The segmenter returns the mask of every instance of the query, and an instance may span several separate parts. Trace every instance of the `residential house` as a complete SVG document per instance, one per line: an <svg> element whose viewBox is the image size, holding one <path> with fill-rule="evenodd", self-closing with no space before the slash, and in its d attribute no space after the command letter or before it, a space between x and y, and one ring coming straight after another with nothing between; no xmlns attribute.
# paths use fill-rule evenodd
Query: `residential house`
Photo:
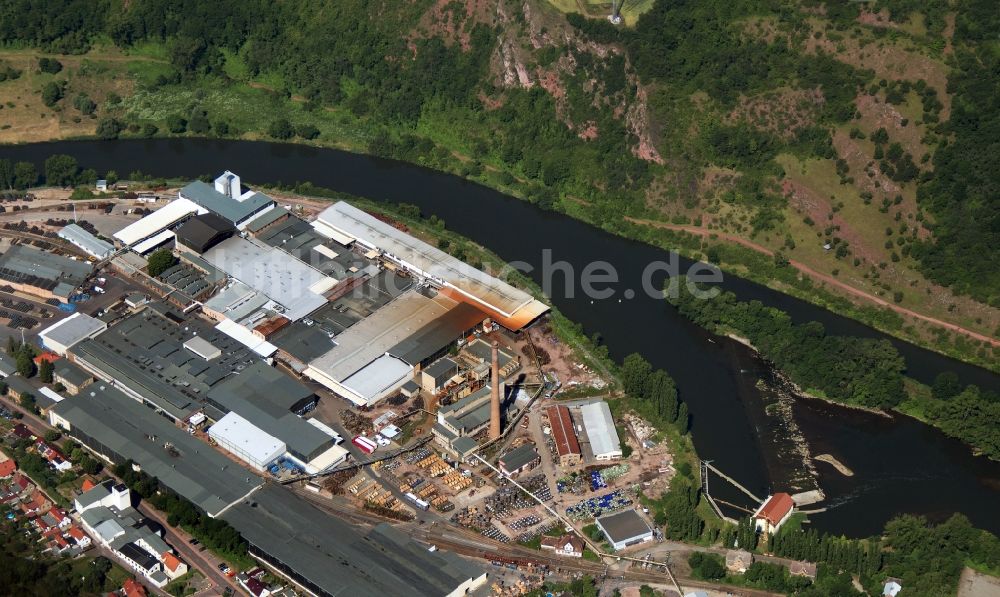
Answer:
<svg viewBox="0 0 1000 597"><path fill-rule="evenodd" d="M92 544L91 538L78 527L74 525L68 529L67 533L81 550L87 549Z"/></svg>
<svg viewBox="0 0 1000 597"><path fill-rule="evenodd" d="M0 452L0 479L4 479L12 477L17 470L17 466L15 461L7 456L7 455Z"/></svg>
<svg viewBox="0 0 1000 597"><path fill-rule="evenodd" d="M144 586L136 580L132 578L128 578L123 585L122 590L124 597L147 597L147 592Z"/></svg>
<svg viewBox="0 0 1000 597"><path fill-rule="evenodd" d="M574 557L578 558L582 557L585 545L583 540L579 536L572 534L566 534L558 537L543 536L541 540L541 548L544 550L551 550L557 555L568 557Z"/></svg>
<svg viewBox="0 0 1000 597"><path fill-rule="evenodd" d="M163 570L169 580L173 580L187 573L188 569L188 566L170 551L165 551L162 555Z"/></svg>
<svg viewBox="0 0 1000 597"><path fill-rule="evenodd" d="M895 597L899 594L902 589L899 579L889 578L885 584L883 590L883 597Z"/></svg>

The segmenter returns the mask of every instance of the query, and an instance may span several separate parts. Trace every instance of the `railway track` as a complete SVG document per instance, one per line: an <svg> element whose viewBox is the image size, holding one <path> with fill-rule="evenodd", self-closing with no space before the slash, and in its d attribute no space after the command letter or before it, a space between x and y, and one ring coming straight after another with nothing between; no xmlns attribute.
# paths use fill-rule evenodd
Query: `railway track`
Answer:
<svg viewBox="0 0 1000 597"><path fill-rule="evenodd" d="M438 523L425 526L407 522L405 532L415 539L461 555L506 565L546 567L550 570L571 573L582 573L598 579L619 579L630 581L660 584L670 584L670 578L666 573L647 570L613 570L604 564L585 560L552 556L540 551L514 544L501 543L471 531ZM398 525L399 521L384 518L319 496L310 492L296 488L296 492L324 511L355 524L373 525L385 522ZM761 590L734 587L679 577L678 581L687 589L710 589L748 597L775 597L779 594Z"/></svg>

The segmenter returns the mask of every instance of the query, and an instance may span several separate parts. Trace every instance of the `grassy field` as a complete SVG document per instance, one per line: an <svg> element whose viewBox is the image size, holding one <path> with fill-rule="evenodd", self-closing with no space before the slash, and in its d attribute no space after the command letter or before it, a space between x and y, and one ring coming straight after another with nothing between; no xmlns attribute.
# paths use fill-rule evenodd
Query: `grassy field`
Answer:
<svg viewBox="0 0 1000 597"><path fill-rule="evenodd" d="M2 105L0 112L0 143L17 143L43 141L89 135L94 133L97 123L97 115L86 115L74 108L73 99L81 93L87 94L100 108L113 93L125 98L135 89L135 81L129 71L131 64L150 60L142 57L131 58L111 49L80 56L48 56L62 62L63 70L55 75L38 71L38 58L46 55L32 51L2 49L0 53L0 65L6 64L23 72L19 78L0 82L0 98ZM46 83L65 80L64 98L54 107L48 107L42 102L41 92Z"/></svg>
<svg viewBox="0 0 1000 597"><path fill-rule="evenodd" d="M562 12L577 12L593 18L605 18L611 13L611 0L547 0L553 7ZM654 0L622 0L620 13L626 26L634 26L638 18L652 7Z"/></svg>

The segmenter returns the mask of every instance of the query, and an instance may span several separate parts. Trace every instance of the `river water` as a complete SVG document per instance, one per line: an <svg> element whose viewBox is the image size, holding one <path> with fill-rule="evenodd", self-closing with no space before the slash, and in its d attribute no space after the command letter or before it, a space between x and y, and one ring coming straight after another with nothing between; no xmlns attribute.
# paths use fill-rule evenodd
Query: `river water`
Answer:
<svg viewBox="0 0 1000 597"><path fill-rule="evenodd" d="M774 378L764 363L742 344L708 334L679 315L663 300L639 291L646 264L669 259L664 250L622 238L566 216L550 212L457 177L407 164L327 149L261 142L187 139L160 140L76 141L0 147L0 157L35 162L41 171L45 158L58 152L75 156L83 167L103 172L113 169L123 176L137 169L154 176L189 177L232 170L250 184L303 181L380 201L412 203L446 221L447 227L487 247L508 262L519 261L537 266L531 276L541 283L538 272L547 249L552 262L565 261L579 274L589 262L602 261L613 264L621 281L610 298L592 301L578 289L568 296L558 275L551 300L565 315L591 333L599 332L615 360L637 351L675 377L681 396L689 406L698 454L759 495L785 490L802 472L787 455L788 442L771 441L784 427L763 413L768 401L757 381ZM973 456L965 445L907 417L888 418L801 398L790 405L792 420L813 455L832 454L855 473L845 477L825 463L815 463L828 510L810 517L816 528L857 536L877 533L896 512L917 513L936 519L961 511L978 526L1000 534L1000 463ZM755 299L788 312L795 321L820 321L831 333L889 338L907 361L909 376L928 383L941 371L953 370L965 382L1000 390L1000 376L892 338L859 323L749 281L726 274L723 286L744 300ZM735 502L746 502L736 491L713 480L712 493ZM652 286L661 289L665 274L652 277ZM692 263L681 259L682 269Z"/></svg>

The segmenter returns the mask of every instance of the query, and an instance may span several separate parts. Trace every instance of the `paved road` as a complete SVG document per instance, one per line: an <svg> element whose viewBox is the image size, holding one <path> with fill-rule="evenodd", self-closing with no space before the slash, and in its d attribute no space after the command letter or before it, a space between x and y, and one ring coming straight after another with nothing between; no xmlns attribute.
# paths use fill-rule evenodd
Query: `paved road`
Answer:
<svg viewBox="0 0 1000 597"><path fill-rule="evenodd" d="M217 567L222 560L217 558L207 550L202 552L188 542L192 537L182 530L169 526L164 516L160 512L141 502L137 508L142 514L158 522L165 530L165 540L177 550L183 560L192 568L198 569L204 576L212 580L216 587L230 586L236 590L240 589L234 580L226 577L220 573ZM13 411L20 412L23 416L20 421L37 436L42 437L47 430L54 428L36 415L25 410L9 398L5 397L1 400Z"/></svg>
<svg viewBox="0 0 1000 597"><path fill-rule="evenodd" d="M231 587L237 592L240 588L233 578L228 578L219 571L217 566L223 561L206 549L202 552L198 546L193 546L189 542L192 537L182 529L169 526L164 515L143 502L140 502L136 509L143 515L158 522L165 530L165 541L174 547L184 561L188 563L189 568L198 568L202 574L211 580L221 594L221 587Z"/></svg>

